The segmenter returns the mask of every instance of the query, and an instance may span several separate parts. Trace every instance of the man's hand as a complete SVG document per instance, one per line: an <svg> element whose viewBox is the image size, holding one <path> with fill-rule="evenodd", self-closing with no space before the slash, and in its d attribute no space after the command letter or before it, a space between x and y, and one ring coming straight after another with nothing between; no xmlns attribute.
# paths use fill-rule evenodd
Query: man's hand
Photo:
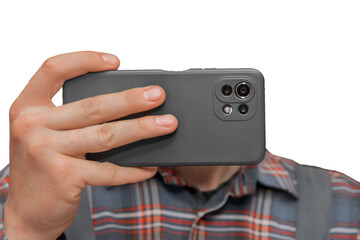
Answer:
<svg viewBox="0 0 360 240"><path fill-rule="evenodd" d="M110 70L116 70L119 66L119 60L115 56L97 52L85 51L58 55L47 59L30 80L19 96L12 105L9 112L10 122L10 172L9 193L4 210L4 228L9 239L47 239L56 239L71 223L77 211L82 189L88 185L96 186L105 185L119 185L141 181L152 177L157 171L157 167L121 167L107 162L103 163L85 160L85 152L100 152L143 139L168 134L174 131L177 126L177 120L173 115L155 116L147 116L135 119L104 123L133 113L145 111L161 105L165 99L165 91L158 86L150 86L143 88L136 88L121 92L102 95L81 100L57 107L52 103L51 99L68 79L91 72Z"/></svg>

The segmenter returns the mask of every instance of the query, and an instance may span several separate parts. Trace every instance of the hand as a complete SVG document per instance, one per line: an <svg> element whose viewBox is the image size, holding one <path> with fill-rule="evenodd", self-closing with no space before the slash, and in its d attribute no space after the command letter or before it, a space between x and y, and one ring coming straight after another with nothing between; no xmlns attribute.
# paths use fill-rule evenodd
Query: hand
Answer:
<svg viewBox="0 0 360 240"><path fill-rule="evenodd" d="M104 123L133 113L145 111L161 105L165 99L165 92L160 86L150 86L142 88L136 88L121 92L102 95L81 100L56 107L50 100L68 79L91 72L114 70L119 67L119 60L115 56L97 52L85 51L57 55L46 60L30 80L19 96L12 105L9 112L10 124L10 172L9 193L4 210L4 229L9 239L56 239L63 231L69 227L77 211L82 189L88 185L96 186L105 185L119 185L141 181L152 177L157 171L157 167L121 167L108 162L87 161L84 155L88 152L100 152L143 139L164 135L173 132L177 126L177 120L173 115L155 116L146 116L141 118Z"/></svg>

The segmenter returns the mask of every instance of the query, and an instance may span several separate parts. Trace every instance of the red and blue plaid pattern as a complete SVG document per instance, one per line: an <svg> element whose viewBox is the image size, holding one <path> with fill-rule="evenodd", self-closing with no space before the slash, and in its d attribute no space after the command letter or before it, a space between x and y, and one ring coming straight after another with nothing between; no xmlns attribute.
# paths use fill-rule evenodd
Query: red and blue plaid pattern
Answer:
<svg viewBox="0 0 360 240"><path fill-rule="evenodd" d="M261 240L270 239L295 239L296 232L295 215L295 207L298 196L294 169L297 163L289 159L277 156L267 151L263 161L258 166L244 166L234 175L229 183L218 190L207 202L198 189L188 184L169 167L159 167L158 172L153 178L137 183L133 183L119 186L91 187L90 204L92 208L92 218L96 240L123 239L149 240L166 239L177 240L184 239L201 240L224 239L257 239ZM330 230L331 239L360 239L360 184L356 181L339 172L329 171L332 183L332 226ZM8 182L8 168L1 171L0 197L2 210L7 194ZM6 239L5 235L0 221L0 239Z"/></svg>

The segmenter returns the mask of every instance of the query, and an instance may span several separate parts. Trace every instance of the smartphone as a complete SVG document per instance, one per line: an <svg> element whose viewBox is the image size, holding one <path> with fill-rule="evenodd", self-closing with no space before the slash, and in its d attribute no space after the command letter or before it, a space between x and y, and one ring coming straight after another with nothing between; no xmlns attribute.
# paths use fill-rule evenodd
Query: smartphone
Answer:
<svg viewBox="0 0 360 240"><path fill-rule="evenodd" d="M265 98L264 77L258 70L251 68L242 68L202 69L198 68L181 71L169 71L153 69L129 70L119 70L88 73L66 81L63 87L63 104L69 103L93 96L123 91L132 88L153 85L161 86L165 90L166 100L162 105L149 111L133 114L124 118L111 120L110 122L125 119L130 119L148 115L174 114L178 121L178 127L174 132L167 135L142 140L102 152L86 153L86 159L103 162L107 161L122 166L162 166L249 165L257 164L262 161L265 154Z"/></svg>

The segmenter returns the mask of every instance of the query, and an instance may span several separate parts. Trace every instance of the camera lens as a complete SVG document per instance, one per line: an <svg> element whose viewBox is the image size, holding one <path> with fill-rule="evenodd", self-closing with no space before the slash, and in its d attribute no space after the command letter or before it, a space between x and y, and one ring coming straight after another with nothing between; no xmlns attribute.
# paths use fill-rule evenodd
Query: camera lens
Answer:
<svg viewBox="0 0 360 240"><path fill-rule="evenodd" d="M232 87L229 85L225 85L221 88L223 89L221 90L223 95L227 96L231 95L232 91Z"/></svg>
<svg viewBox="0 0 360 240"><path fill-rule="evenodd" d="M241 104L238 108L239 112L242 114L246 114L248 111L248 106L245 104Z"/></svg>
<svg viewBox="0 0 360 240"><path fill-rule="evenodd" d="M236 95L240 98L245 98L249 96L251 91L251 88L249 84L245 82L240 82L242 83L237 84L235 90Z"/></svg>

